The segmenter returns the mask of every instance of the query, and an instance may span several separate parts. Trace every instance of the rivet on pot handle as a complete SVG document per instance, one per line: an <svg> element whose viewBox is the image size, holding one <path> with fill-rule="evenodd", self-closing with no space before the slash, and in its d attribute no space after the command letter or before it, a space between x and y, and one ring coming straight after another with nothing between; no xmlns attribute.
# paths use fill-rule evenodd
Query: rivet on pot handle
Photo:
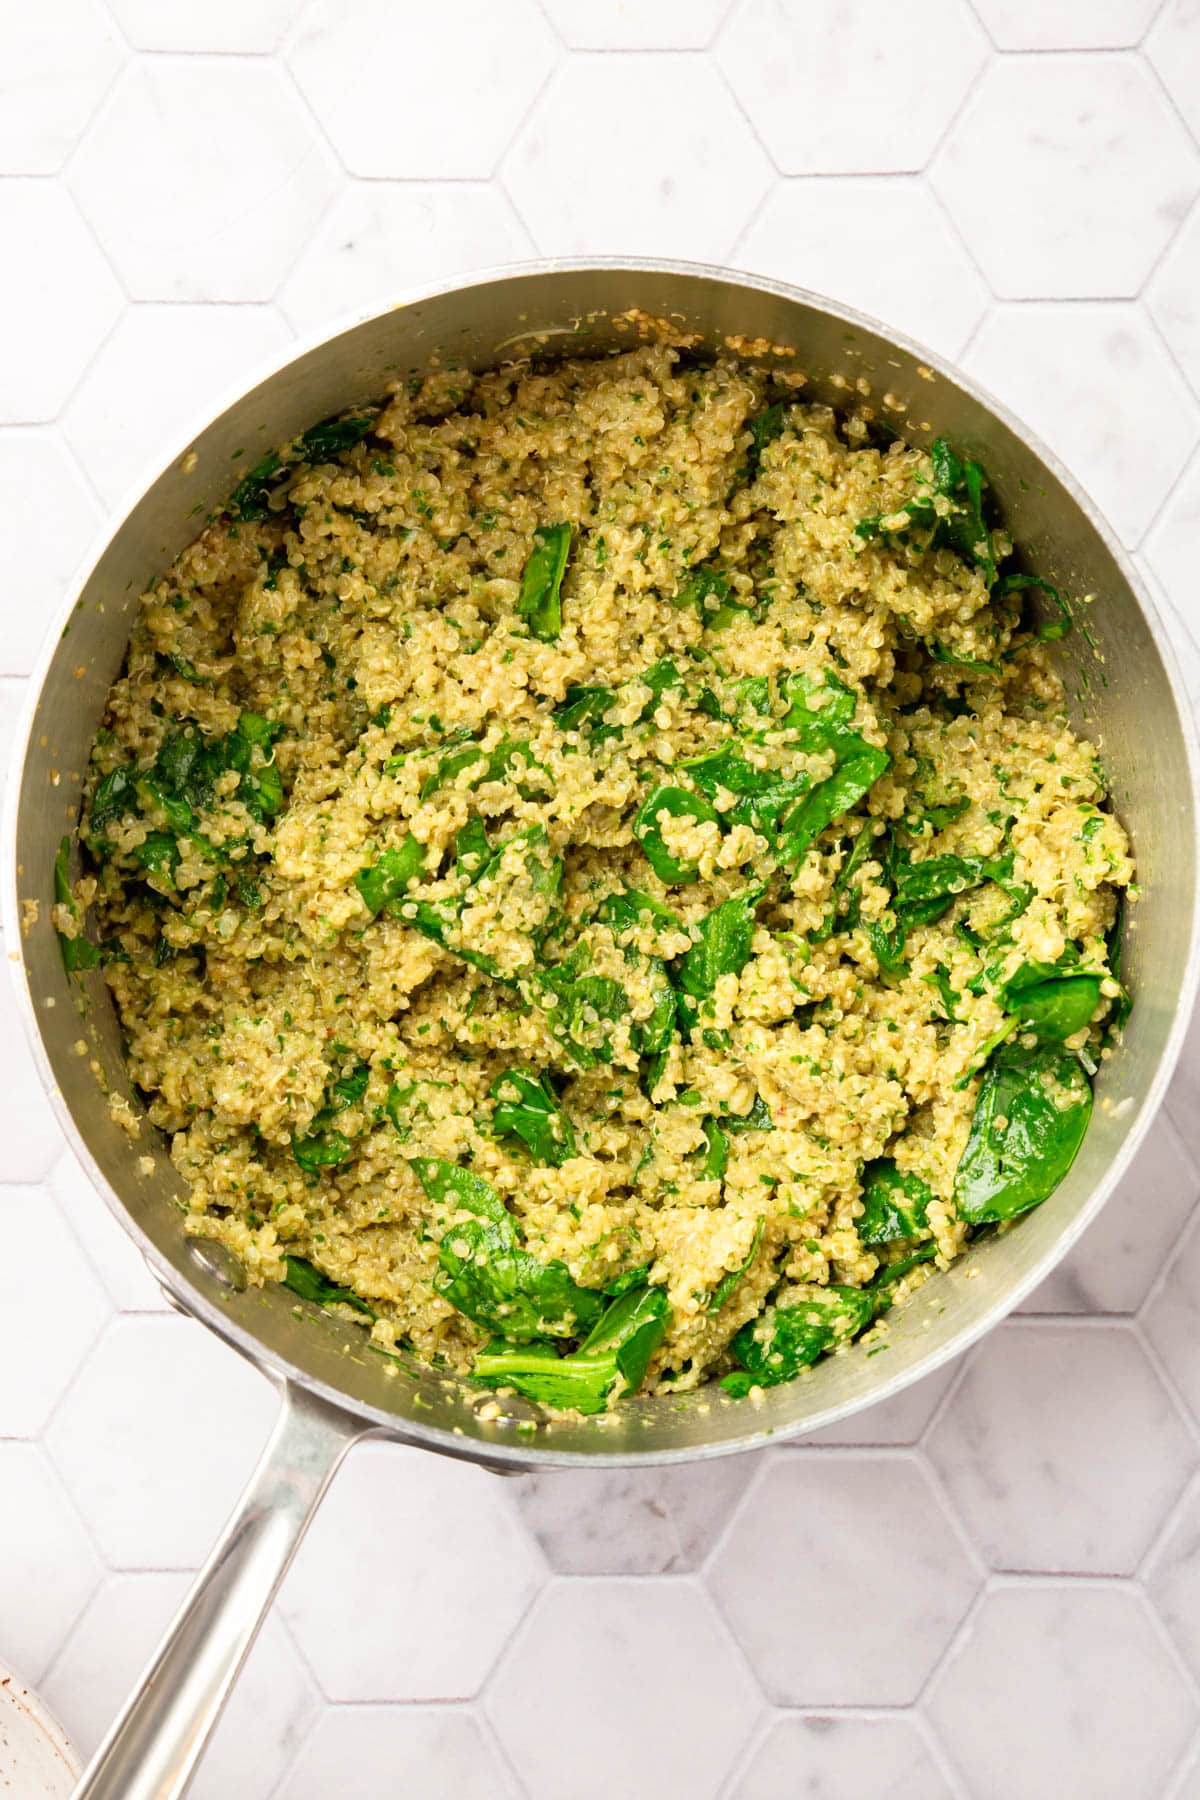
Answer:
<svg viewBox="0 0 1200 1800"><path fill-rule="evenodd" d="M73 1800L171 1800L183 1794L232 1686L309 1523L346 1451L370 1430L362 1421L292 1384L283 1384L283 1406L268 1444L217 1545L137 1687L75 1788Z"/></svg>

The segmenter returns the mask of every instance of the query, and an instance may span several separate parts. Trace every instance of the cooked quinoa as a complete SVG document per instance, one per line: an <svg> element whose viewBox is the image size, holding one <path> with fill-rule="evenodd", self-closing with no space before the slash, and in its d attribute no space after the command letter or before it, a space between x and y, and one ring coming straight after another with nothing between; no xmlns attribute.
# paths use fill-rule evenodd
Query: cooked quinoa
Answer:
<svg viewBox="0 0 1200 1800"><path fill-rule="evenodd" d="M605 359L467 375L437 371L370 408L318 426L246 474L224 510L147 594L93 754L82 833L88 872L60 885L55 918L71 968L96 960L82 927L91 908L136 1087L191 1193L186 1230L228 1244L254 1282L281 1282L364 1323L375 1344L555 1405L596 1411L632 1388L678 1391L719 1375L735 1394L788 1377L877 1322L890 1302L963 1253L970 1238L1047 1197L1087 1127L1090 1081L1126 1004L1114 964L1120 894L1134 872L1094 746L1072 735L1045 641L1067 628L1068 604L1045 585L1003 575L1011 548L986 511L981 471L949 448L883 444L769 374L655 345Z"/></svg>

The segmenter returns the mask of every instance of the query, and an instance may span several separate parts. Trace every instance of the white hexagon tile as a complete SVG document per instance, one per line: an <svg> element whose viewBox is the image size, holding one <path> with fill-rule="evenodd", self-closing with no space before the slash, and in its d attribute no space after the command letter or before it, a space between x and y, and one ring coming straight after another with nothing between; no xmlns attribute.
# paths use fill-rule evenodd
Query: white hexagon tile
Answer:
<svg viewBox="0 0 1200 1800"><path fill-rule="evenodd" d="M334 193L336 177L333 159L313 118L284 70L258 58L155 56L129 63L86 133L68 168L67 182L132 300L265 302L275 293Z"/></svg>
<svg viewBox="0 0 1200 1800"><path fill-rule="evenodd" d="M62 433L110 507L127 500L159 470L146 465L146 442L175 448L213 405L213 398L247 384L257 368L288 344L291 335L281 316L270 307L251 305L204 305L145 304L127 311L95 357L62 414ZM134 393L146 433L129 431L130 401Z"/></svg>
<svg viewBox="0 0 1200 1800"><path fill-rule="evenodd" d="M982 1572L923 1464L901 1453L857 1451L814 1452L801 1449L769 1455L713 1558L709 1576L713 1592L770 1700L782 1705L904 1706L914 1700L953 1637L979 1585Z"/></svg>
<svg viewBox="0 0 1200 1800"><path fill-rule="evenodd" d="M630 53L625 56L578 57L561 65L519 129L500 176L541 252L572 257L598 250L715 260L725 256L770 185L771 169L763 149L715 65L696 56ZM635 213L629 213L628 194L640 195Z"/></svg>
<svg viewBox="0 0 1200 1800"><path fill-rule="evenodd" d="M441 0L436 24L416 25L409 11L386 0L318 0L304 11L286 60L348 172L355 175L409 179L487 178L557 60L559 46L534 0L512 0L503 8L477 4L479 0ZM396 107L387 103L386 92L396 95Z"/></svg>
<svg viewBox="0 0 1200 1800"><path fill-rule="evenodd" d="M716 260L833 295L961 362L1066 460L1135 557L1200 700L1200 4L1191 0L546 0L446 0L426 10L376 0L64 0L43 9L0 6L0 516L8 576L0 606L0 750L8 750L43 638L74 568L138 478L162 464L206 405L330 320L475 267L531 256L621 253ZM1193 1031L1161 1119L1098 1222L1012 1320L962 1359L876 1409L770 1454L668 1470L498 1478L379 1443L353 1452L296 1561L195 1782L201 1800L311 1800L409 1791L456 1800L799 1800L1179 1800L1200 1790L1200 1030ZM197 1326L178 1319L66 1147L32 1069L8 984L0 982L0 1354L0 1659L37 1683L85 1752L96 1743L212 1541L270 1426L269 1385Z"/></svg>
<svg viewBox="0 0 1200 1800"><path fill-rule="evenodd" d="M779 169L787 175L921 171L983 68L988 44L974 16L963 0L909 0L904 9L904 31L883 34L870 3L846 5L842 0L808 0L801 6L786 0L739 0L717 41L715 55Z"/></svg>
<svg viewBox="0 0 1200 1800"><path fill-rule="evenodd" d="M986 1593L931 1686L924 1710L972 1800L1057 1800L1080 1791L1109 1800L1166 1794L1198 1721L1195 1691L1161 1624L1138 1586L1048 1581L998 1583Z"/></svg>
<svg viewBox="0 0 1200 1800"><path fill-rule="evenodd" d="M998 59L987 71L952 127L929 173L934 187L963 231L973 238L991 291L1003 298L1135 295L1183 220L1198 188L1196 149L1154 76L1137 57L1062 55ZM981 212L991 223L986 234L972 231ZM1155 170L1155 185L1148 194L1143 181L1147 168ZM1002 135L1006 154L997 160L994 147Z"/></svg>

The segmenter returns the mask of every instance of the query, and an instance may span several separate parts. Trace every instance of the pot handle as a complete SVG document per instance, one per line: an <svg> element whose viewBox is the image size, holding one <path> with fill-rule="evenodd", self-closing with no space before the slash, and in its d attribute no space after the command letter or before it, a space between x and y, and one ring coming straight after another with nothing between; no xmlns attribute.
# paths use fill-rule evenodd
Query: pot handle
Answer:
<svg viewBox="0 0 1200 1800"><path fill-rule="evenodd" d="M354 1416L291 1383L282 1384L283 1405L266 1448L223 1533L156 1654L74 1790L74 1800L171 1800L183 1794L232 1686L309 1523L347 1449L370 1430Z"/></svg>

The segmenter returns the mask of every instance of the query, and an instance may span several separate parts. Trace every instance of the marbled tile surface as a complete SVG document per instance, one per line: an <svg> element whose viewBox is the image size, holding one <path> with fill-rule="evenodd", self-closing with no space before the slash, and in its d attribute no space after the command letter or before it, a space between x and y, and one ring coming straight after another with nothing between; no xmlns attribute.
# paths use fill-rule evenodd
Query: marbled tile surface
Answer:
<svg viewBox="0 0 1200 1800"><path fill-rule="evenodd" d="M1093 492L1156 590L1195 698L1200 698L1200 2L1184 0L523 0L57 0L0 10L0 485L8 585L0 599L0 741L6 741L43 629L74 563L129 486L215 391L341 310L464 268L542 253L638 252L727 261L841 296L954 356L1045 436ZM340 1475L252 1657L194 1788L201 1800L326 1800L331 1794L626 1799L1146 1800L1200 1791L1200 1038L1143 1155L1101 1221L1028 1306L954 1369L809 1444L684 1472L501 1480L386 1445L360 1449ZM254 1460L273 1408L266 1383L170 1311L67 1153L33 1077L6 983L0 983L0 1649L90 1749L150 1650ZM52 1322L35 1271L59 1268Z"/></svg>

